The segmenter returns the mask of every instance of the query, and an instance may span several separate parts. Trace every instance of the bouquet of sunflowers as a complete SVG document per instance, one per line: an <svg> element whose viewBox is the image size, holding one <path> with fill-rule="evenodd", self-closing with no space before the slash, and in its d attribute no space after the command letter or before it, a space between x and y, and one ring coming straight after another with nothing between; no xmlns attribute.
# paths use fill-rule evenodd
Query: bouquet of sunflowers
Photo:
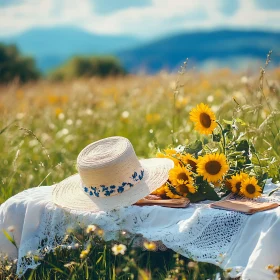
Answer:
<svg viewBox="0 0 280 280"><path fill-rule="evenodd" d="M202 103L190 111L190 119L194 124L194 129L207 137L184 146L180 145L174 148L168 148L158 152L157 157L171 158L174 163L174 167L169 173L169 179L165 184L152 193L158 195L164 198L178 198L185 197L189 198L191 202L196 202L207 199L212 200L218 200L227 195L231 192L243 196L250 198L254 198L261 195L267 174L265 174L257 160L258 156L253 145L249 140L244 138L245 133L238 133L239 125L246 125L241 119L223 120L223 125L218 121L213 111L206 105Z"/></svg>

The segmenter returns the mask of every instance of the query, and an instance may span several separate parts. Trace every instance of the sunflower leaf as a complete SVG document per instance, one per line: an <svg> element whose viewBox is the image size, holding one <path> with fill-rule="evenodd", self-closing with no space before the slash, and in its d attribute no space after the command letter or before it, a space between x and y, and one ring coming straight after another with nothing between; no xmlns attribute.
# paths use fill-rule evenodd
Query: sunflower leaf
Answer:
<svg viewBox="0 0 280 280"><path fill-rule="evenodd" d="M192 194L188 194L188 196L187 196L193 204L194 203L200 201L207 200L211 200L216 201L221 199L215 191L214 188L210 186L208 182L203 180L202 177L197 177L196 184L198 187L198 189L196 193Z"/></svg>
<svg viewBox="0 0 280 280"><path fill-rule="evenodd" d="M201 141L200 140L196 140L195 142L191 144L186 146L185 151L188 153L193 154L197 154L202 150L203 146Z"/></svg>
<svg viewBox="0 0 280 280"><path fill-rule="evenodd" d="M231 121L223 119L223 122L226 124L232 125L233 121Z"/></svg>
<svg viewBox="0 0 280 280"><path fill-rule="evenodd" d="M213 141L216 142L220 142L222 137L220 133L216 134L213 134Z"/></svg>
<svg viewBox="0 0 280 280"><path fill-rule="evenodd" d="M243 151L248 152L249 150L249 144L247 140L241 140L236 147L236 151Z"/></svg>

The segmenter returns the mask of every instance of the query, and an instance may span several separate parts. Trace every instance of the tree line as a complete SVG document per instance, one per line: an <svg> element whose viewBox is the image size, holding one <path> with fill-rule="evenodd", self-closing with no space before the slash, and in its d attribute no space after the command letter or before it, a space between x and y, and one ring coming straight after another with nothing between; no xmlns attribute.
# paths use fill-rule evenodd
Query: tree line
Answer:
<svg viewBox="0 0 280 280"><path fill-rule="evenodd" d="M121 64L115 57L105 56L77 56L70 59L62 65L50 72L45 77L37 67L34 58L23 56L16 45L7 45L0 43L0 83L5 84L13 81L17 81L23 83L31 81L35 81L42 78L46 78L55 81L68 80L83 77L90 77L94 76L103 77L121 75L125 75L126 71Z"/></svg>

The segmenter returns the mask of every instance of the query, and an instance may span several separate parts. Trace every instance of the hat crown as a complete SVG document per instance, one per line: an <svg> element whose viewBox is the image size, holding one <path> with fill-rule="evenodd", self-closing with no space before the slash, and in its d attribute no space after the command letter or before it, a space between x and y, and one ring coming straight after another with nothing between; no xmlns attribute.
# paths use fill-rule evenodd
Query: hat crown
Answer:
<svg viewBox="0 0 280 280"><path fill-rule="evenodd" d="M141 172L142 168L131 143L127 138L116 136L118 137L111 137L100 140L89 145L82 150L79 155L77 160L78 170L82 180L84 187L91 188L96 188L97 190L103 186L117 186L121 185L125 182L132 182L132 175L136 172L137 174Z"/></svg>

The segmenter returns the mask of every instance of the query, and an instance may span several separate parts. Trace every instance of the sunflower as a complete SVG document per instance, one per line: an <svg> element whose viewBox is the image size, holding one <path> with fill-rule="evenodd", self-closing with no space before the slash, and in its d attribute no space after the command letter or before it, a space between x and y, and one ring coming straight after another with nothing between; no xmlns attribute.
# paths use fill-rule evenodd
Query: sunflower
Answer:
<svg viewBox="0 0 280 280"><path fill-rule="evenodd" d="M176 194L172 192L171 188L167 185L165 187L166 196L170 198L176 198L174 199L181 198L181 196Z"/></svg>
<svg viewBox="0 0 280 280"><path fill-rule="evenodd" d="M172 156L176 156L177 152L175 149L171 148L166 148L164 151L165 154L168 155Z"/></svg>
<svg viewBox="0 0 280 280"><path fill-rule="evenodd" d="M261 192L262 190L258 183L257 179L254 177L250 177L246 179L241 183L241 189L240 189L243 195L249 198L254 198L260 196L261 196Z"/></svg>
<svg viewBox="0 0 280 280"><path fill-rule="evenodd" d="M170 187L168 186L165 188L166 194L168 197L173 198L188 197L186 196L190 193L194 193L196 192L196 188L192 185L194 184L187 183L187 181L181 180L179 178L178 183L174 188L176 193L179 193L177 194L173 193Z"/></svg>
<svg viewBox="0 0 280 280"><path fill-rule="evenodd" d="M214 112L206 105L203 103L200 104L196 106L198 107L192 109L190 113L190 120L194 122L195 124L195 130L199 131L201 134L205 134L208 135L212 133L216 127L217 126L216 119Z"/></svg>
<svg viewBox="0 0 280 280"><path fill-rule="evenodd" d="M165 195L165 188L166 184L163 185L151 193L151 194L156 195L162 196Z"/></svg>
<svg viewBox="0 0 280 280"><path fill-rule="evenodd" d="M232 179L229 179L225 180L225 186L228 190L232 191Z"/></svg>
<svg viewBox="0 0 280 280"><path fill-rule="evenodd" d="M179 159L176 158L176 152L175 150L175 154L171 154L170 152L167 154L160 152L159 151L156 155L156 157L161 158L167 158L171 159L174 163L175 167L177 164L178 166L180 162Z"/></svg>
<svg viewBox="0 0 280 280"><path fill-rule="evenodd" d="M233 193L242 194L241 189L241 183L248 178L249 178L248 174L241 172L242 173L232 176L230 180L231 184L231 190Z"/></svg>
<svg viewBox="0 0 280 280"><path fill-rule="evenodd" d="M195 172L196 172L197 166L197 159L195 159L192 155L188 153L189 154L182 155L181 154L180 159L184 165L188 165L190 166L192 171Z"/></svg>
<svg viewBox="0 0 280 280"><path fill-rule="evenodd" d="M179 180L183 180L186 184L188 183L193 184L192 172L187 169L187 168L183 166L178 165L169 171L169 179L173 186L175 186L179 184Z"/></svg>
<svg viewBox="0 0 280 280"><path fill-rule="evenodd" d="M227 163L226 157L224 154L220 154L216 153L217 154L209 154L199 158L198 160L197 167L197 173L202 176L204 180L206 180L210 182L215 182L222 179L222 178L226 173L229 169L229 167Z"/></svg>
<svg viewBox="0 0 280 280"><path fill-rule="evenodd" d="M179 194L182 194L182 196L186 197L188 193L194 193L196 192L196 188L190 183L186 183L186 181L180 180L178 180L178 186L177 184L175 188L176 190Z"/></svg>

